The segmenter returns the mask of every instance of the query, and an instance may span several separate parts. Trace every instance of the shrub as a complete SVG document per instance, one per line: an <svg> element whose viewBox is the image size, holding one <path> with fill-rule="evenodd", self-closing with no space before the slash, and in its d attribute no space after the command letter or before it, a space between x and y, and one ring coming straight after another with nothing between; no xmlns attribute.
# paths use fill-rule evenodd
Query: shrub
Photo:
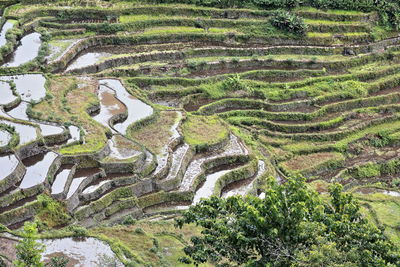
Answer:
<svg viewBox="0 0 400 267"><path fill-rule="evenodd" d="M127 225L133 225L137 222L136 221L131 215L127 216L126 216L123 221L122 224Z"/></svg>
<svg viewBox="0 0 400 267"><path fill-rule="evenodd" d="M355 171L355 177L358 178L364 178L377 177L381 175L381 173L379 165L372 163L368 163L368 164L361 166L357 167Z"/></svg>
<svg viewBox="0 0 400 267"><path fill-rule="evenodd" d="M391 183L392 183L393 186L399 187L400 185L400 178L397 178L393 179Z"/></svg>
<svg viewBox="0 0 400 267"><path fill-rule="evenodd" d="M71 226L70 229L73 233L74 236L77 237L82 237L87 236L88 232L86 228L79 226L73 225L75 226Z"/></svg>
<svg viewBox="0 0 400 267"><path fill-rule="evenodd" d="M287 11L279 10L281 11L277 11L271 18L270 21L273 26L281 30L299 35L305 35L305 34L307 30L307 26L302 18L301 18L295 14L292 13Z"/></svg>
<svg viewBox="0 0 400 267"><path fill-rule="evenodd" d="M145 234L145 231L141 228L136 228L135 231L136 234Z"/></svg>
<svg viewBox="0 0 400 267"><path fill-rule="evenodd" d="M223 81L221 86L224 91L247 91L248 89L247 85L242 81L241 77L237 74L235 76L231 77L228 78Z"/></svg>

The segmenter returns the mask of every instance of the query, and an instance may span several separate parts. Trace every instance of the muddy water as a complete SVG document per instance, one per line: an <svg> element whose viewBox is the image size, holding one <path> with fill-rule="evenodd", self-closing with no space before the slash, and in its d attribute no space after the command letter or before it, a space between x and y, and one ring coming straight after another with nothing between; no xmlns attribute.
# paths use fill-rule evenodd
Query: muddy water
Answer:
<svg viewBox="0 0 400 267"><path fill-rule="evenodd" d="M127 130L128 126L135 122L145 118L149 116L153 113L153 108L136 98L129 94L126 89L119 80L111 79L104 80L100 80L100 84L105 85L115 91L117 98L127 107L128 111L128 117L124 122L120 123L114 125L114 129L121 133L121 134L125 135Z"/></svg>
<svg viewBox="0 0 400 267"><path fill-rule="evenodd" d="M19 163L18 160L15 155L6 155L4 156L0 156L0 181L9 175L14 171L18 164Z"/></svg>
<svg viewBox="0 0 400 267"><path fill-rule="evenodd" d="M14 24L9 21L6 21L3 26L0 33L0 47L5 45L7 43L6 36L6 32L13 27Z"/></svg>
<svg viewBox="0 0 400 267"><path fill-rule="evenodd" d="M0 81L0 105L5 105L11 103L17 99L17 98L13 93L11 89L11 86L6 82ZM1 81L1 76L0 79Z"/></svg>
<svg viewBox="0 0 400 267"><path fill-rule="evenodd" d="M62 165L56 176L54 182L51 189L51 194L59 194L63 192L65 188L68 177L70 174L72 170L73 165L64 165L63 167Z"/></svg>
<svg viewBox="0 0 400 267"><path fill-rule="evenodd" d="M30 61L34 59L38 56L39 49L41 45L41 34L35 32L24 36L21 40L21 45L17 47L17 48L13 54L9 62L3 65L5 67L17 67Z"/></svg>
<svg viewBox="0 0 400 267"><path fill-rule="evenodd" d="M45 85L46 79L42 74L22 74L24 75L6 76L0 76L0 80L12 81L15 83L17 92L21 97L21 99L28 102L32 101L36 101L36 102L45 97L46 93Z"/></svg>
<svg viewBox="0 0 400 267"><path fill-rule="evenodd" d="M20 189L26 189L42 183L45 181L48 171L50 167L58 155L53 152L48 152L45 154L40 154L23 160L23 163L26 167L26 172L20 185Z"/></svg>
<svg viewBox="0 0 400 267"><path fill-rule="evenodd" d="M110 119L114 116L125 112L126 111L126 107L116 98L115 93L113 90L105 86L101 85L100 85L98 93L98 95L100 102L100 113L93 117L93 119L94 119L103 125L113 130L110 125L109 123Z"/></svg>
<svg viewBox="0 0 400 267"><path fill-rule="evenodd" d="M131 158L140 154L142 152L133 149L132 146L134 146L131 141L122 136L118 135L114 135L108 142L111 151L109 155L109 157L119 160L123 160Z"/></svg>
<svg viewBox="0 0 400 267"><path fill-rule="evenodd" d="M226 198L232 196L240 195L243 196L250 192L254 187L254 183L264 174L266 170L265 166L265 162L260 160L259 162L258 160L258 172L255 178L253 179L248 179L236 182L229 190L224 191L221 196L222 198Z"/></svg>
<svg viewBox="0 0 400 267"><path fill-rule="evenodd" d="M18 133L19 137L20 140L19 145L23 145L31 142L37 139L37 135L36 128L32 126L18 123L16 123L0 119L0 123L1 123L12 126L14 127L16 132Z"/></svg>
<svg viewBox="0 0 400 267"><path fill-rule="evenodd" d="M3 147L7 145L11 139L11 134L6 131L0 130L0 147Z"/></svg>
<svg viewBox="0 0 400 267"><path fill-rule="evenodd" d="M46 240L41 241L46 247L45 251L42 255L44 260L46 261L55 256L64 256L71 262L67 266L81 267L98 266L113 266L122 267L123 265L117 258L109 246L105 243L97 239L93 238L80 239L66 238L61 238L63 239ZM115 264L108 265L102 260L106 257L107 258L115 259Z"/></svg>
<svg viewBox="0 0 400 267"><path fill-rule="evenodd" d="M66 71L70 71L76 69L86 67L95 64L103 59L112 55L111 53L101 52L90 52L79 56L74 60L71 63L67 68Z"/></svg>
<svg viewBox="0 0 400 267"><path fill-rule="evenodd" d="M182 181L179 191L188 191L192 185L195 178L201 173L202 169L202 164L206 161L215 159L221 157L236 155L246 155L248 152L246 148L242 145L237 137L231 134L229 144L225 148L223 152L207 157L200 158L192 161L188 167Z"/></svg>
<svg viewBox="0 0 400 267"><path fill-rule="evenodd" d="M21 102L18 106L11 110L7 112L11 117L22 120L31 121L36 124L38 124L41 130L43 136L55 135L56 134L61 134L64 130L62 127L45 124L30 120L30 119L27 114L27 110L29 105L27 102Z"/></svg>
<svg viewBox="0 0 400 267"><path fill-rule="evenodd" d="M68 129L71 135L71 138L67 141L67 145L68 144L75 142L80 141L80 128L72 125L68 127Z"/></svg>

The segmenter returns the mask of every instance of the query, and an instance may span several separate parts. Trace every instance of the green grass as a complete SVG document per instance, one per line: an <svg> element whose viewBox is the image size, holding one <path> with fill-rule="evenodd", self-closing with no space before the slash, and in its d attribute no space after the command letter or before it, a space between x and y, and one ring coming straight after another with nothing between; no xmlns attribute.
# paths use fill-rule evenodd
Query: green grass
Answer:
<svg viewBox="0 0 400 267"><path fill-rule="evenodd" d="M304 21L306 24L317 25L364 25L367 23L363 23L358 21L338 21L326 20L308 19L304 19Z"/></svg>
<svg viewBox="0 0 400 267"><path fill-rule="evenodd" d="M187 265L178 261L179 257L184 256L183 248L187 242L189 242L191 236L199 233L199 229L192 225L186 226L182 229L178 231L174 226L173 222L169 221L150 222L145 220L143 221L139 221L133 225L127 226L100 227L92 229L92 233L96 235L104 235L109 239L121 243L130 250L132 254L138 255L140 261L147 266L173 266L182 267L195 265ZM202 264L200 267L213 266L208 264Z"/></svg>
<svg viewBox="0 0 400 267"><path fill-rule="evenodd" d="M192 146L197 147L207 146L218 143L222 141L227 138L229 132L225 125L215 116L197 116L191 115L185 122L182 127L184 138L187 143Z"/></svg>
<svg viewBox="0 0 400 267"><path fill-rule="evenodd" d="M364 195L358 193L353 195L366 207L362 210L369 220L379 226L383 226L385 229L385 234L398 246L400 246L400 216L395 216L400 214L400 197L393 197L380 193L376 193Z"/></svg>
<svg viewBox="0 0 400 267"><path fill-rule="evenodd" d="M88 107L98 103L99 101L95 92L96 87L90 83L83 83L85 86L77 90L78 79L59 76L55 76L50 79L48 91L53 95L55 101L44 101L34 106L33 111L43 120L56 121L59 123L70 123L83 127L86 133L85 136L85 143L60 148L59 152L63 154L80 154L97 152L104 147L107 142L106 133L107 129L91 118L87 112Z"/></svg>
<svg viewBox="0 0 400 267"><path fill-rule="evenodd" d="M201 28L189 27L182 26L178 27L179 26L175 27L157 27L145 29L145 31L141 34L144 35L156 35L175 34L179 34L200 33L231 33L229 32L239 33L239 31L235 29L231 28L209 28L207 32L206 30Z"/></svg>
<svg viewBox="0 0 400 267"><path fill-rule="evenodd" d="M344 10L328 10L324 11L311 7L302 7L295 9L298 11L304 11L308 12L321 13L339 15L364 15L367 13L360 12L360 11Z"/></svg>

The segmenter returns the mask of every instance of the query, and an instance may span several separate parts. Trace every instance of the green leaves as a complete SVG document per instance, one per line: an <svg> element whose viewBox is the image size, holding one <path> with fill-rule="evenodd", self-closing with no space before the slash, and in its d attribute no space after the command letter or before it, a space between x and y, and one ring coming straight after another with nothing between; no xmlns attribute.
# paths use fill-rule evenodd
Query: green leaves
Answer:
<svg viewBox="0 0 400 267"><path fill-rule="evenodd" d="M220 264L227 263L231 266L235 264L239 265L264 266L269 264L273 266L315 266L314 262L327 263L331 266L337 264L345 264L349 266L379 266L383 263L398 263L400 259L395 253L395 248L386 238L380 230L366 221L359 212L359 205L354 200L351 194L342 193L342 185L333 185L330 189L330 198L326 203L317 193L309 188L303 178L291 178L284 185L279 185L271 179L265 199L249 196L244 198L236 196L225 199L214 197L191 207L176 223L180 227L185 224L194 223L204 228L199 236L194 237L191 244L185 248L185 254L198 263L212 261Z"/></svg>
<svg viewBox="0 0 400 267"><path fill-rule="evenodd" d="M307 26L302 18L293 13L289 12L290 11L279 10L271 17L270 21L273 26L279 29L302 36L306 34L307 28Z"/></svg>
<svg viewBox="0 0 400 267"><path fill-rule="evenodd" d="M23 238L16 246L17 254L17 260L12 263L18 267L44 267L44 263L41 262L41 254L44 250L44 246L36 241L37 236L38 232L36 223L30 223L28 222L24 224L24 230L21 234Z"/></svg>

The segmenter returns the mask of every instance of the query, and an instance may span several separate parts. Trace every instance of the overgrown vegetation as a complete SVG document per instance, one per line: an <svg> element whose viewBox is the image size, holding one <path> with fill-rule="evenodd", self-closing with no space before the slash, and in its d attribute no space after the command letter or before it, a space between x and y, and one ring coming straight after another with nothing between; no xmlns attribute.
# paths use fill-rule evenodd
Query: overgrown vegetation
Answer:
<svg viewBox="0 0 400 267"><path fill-rule="evenodd" d="M198 263L209 261L221 264L233 262L239 265L243 264L255 266L263 266L273 263L274 266L305 266L314 265L335 266L339 265L370 266L397 265L400 260L398 252L392 243L386 239L381 230L371 224L361 215L359 204L348 194L342 193L342 187L334 184L330 189L330 198L324 202L317 193L309 189L302 179L289 179L285 184L279 185L274 181L270 182L265 199L254 197L234 197L224 200L215 197L202 202L183 214L183 218L177 220L177 225L181 227L185 224L194 223L202 228L201 234L191 239L192 243L185 248L185 253L194 261ZM187 259L181 260L185 262L191 262Z"/></svg>
<svg viewBox="0 0 400 267"><path fill-rule="evenodd" d="M297 34L301 36L305 35L307 30L307 26L303 20L303 19L296 15L292 13L285 11L279 11L275 14L274 14L270 20L272 25L282 30Z"/></svg>

